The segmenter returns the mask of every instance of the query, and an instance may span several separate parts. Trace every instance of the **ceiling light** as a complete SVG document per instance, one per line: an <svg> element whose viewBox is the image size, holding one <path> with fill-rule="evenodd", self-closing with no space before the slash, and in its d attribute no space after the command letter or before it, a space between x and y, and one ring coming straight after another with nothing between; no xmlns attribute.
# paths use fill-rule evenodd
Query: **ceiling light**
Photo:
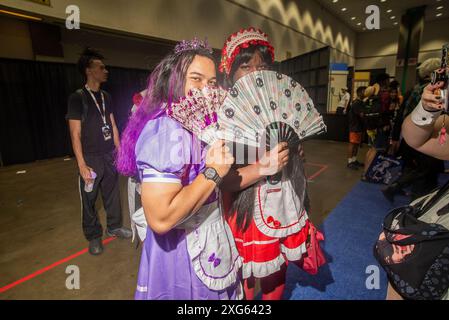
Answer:
<svg viewBox="0 0 449 320"><path fill-rule="evenodd" d="M436 17L438 17L442 16L442 13L438 13L437 15L436 13Z"/></svg>
<svg viewBox="0 0 449 320"><path fill-rule="evenodd" d="M389 9L385 12L390 13L392 12L392 9Z"/></svg>
<svg viewBox="0 0 449 320"><path fill-rule="evenodd" d="M440 6L435 9L440 10L444 8L443 6Z"/></svg>
<svg viewBox="0 0 449 320"><path fill-rule="evenodd" d="M391 16L390 19L392 19L392 20L396 18L395 16Z"/></svg>
<svg viewBox="0 0 449 320"><path fill-rule="evenodd" d="M338 0L334 0L331 2L336 3L338 2Z"/></svg>
<svg viewBox="0 0 449 320"><path fill-rule="evenodd" d="M359 23L356 24L360 26L361 24L361 23L360 21Z"/></svg>
<svg viewBox="0 0 449 320"><path fill-rule="evenodd" d="M357 18L355 17L351 17L351 20L355 20Z"/></svg>
<svg viewBox="0 0 449 320"><path fill-rule="evenodd" d="M344 8L341 9L341 11L346 11L348 9L344 7Z"/></svg>
<svg viewBox="0 0 449 320"><path fill-rule="evenodd" d="M392 24L397 25L398 25L398 22L395 22Z"/></svg>
<svg viewBox="0 0 449 320"><path fill-rule="evenodd" d="M382 3L387 1L385 0L381 0Z"/></svg>

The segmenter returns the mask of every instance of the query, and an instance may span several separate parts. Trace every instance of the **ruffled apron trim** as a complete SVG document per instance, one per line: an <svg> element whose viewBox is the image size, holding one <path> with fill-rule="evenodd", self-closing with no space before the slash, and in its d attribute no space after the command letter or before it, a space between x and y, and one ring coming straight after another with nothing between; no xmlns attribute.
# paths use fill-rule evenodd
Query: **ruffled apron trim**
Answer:
<svg viewBox="0 0 449 320"><path fill-rule="evenodd" d="M295 222L288 226L275 226L270 219L270 216L266 217L264 214L263 210L260 208L254 212L254 220L255 224L259 231L268 236L276 238L285 238L293 234L300 232L302 228L306 226L306 223L308 219L308 216L305 210L303 210L301 217Z"/></svg>
<svg viewBox="0 0 449 320"><path fill-rule="evenodd" d="M226 275L221 277L217 277L210 275L206 274L201 262L199 256L191 261L195 272L199 279L210 289L215 291L219 291L224 290L232 286L235 286L238 279L238 270L242 267L243 263L241 257L237 257L234 261L232 265L232 269Z"/></svg>
<svg viewBox="0 0 449 320"><path fill-rule="evenodd" d="M242 270L242 276L244 280L252 276L256 278L263 278L268 276L280 270L283 264L286 262L284 257L281 253L279 256L272 260L263 262L256 262L252 261L244 262Z"/></svg>
<svg viewBox="0 0 449 320"><path fill-rule="evenodd" d="M267 182L262 182L257 186L256 191L254 213L253 217L255 224L259 231L268 236L275 238L285 238L300 231L305 225L308 218L307 213L298 197L293 189L292 182L283 180L274 185Z"/></svg>
<svg viewBox="0 0 449 320"><path fill-rule="evenodd" d="M284 254L288 261L296 261L301 260L303 256L307 251L306 243L304 242L297 247L295 248L289 248L282 244L281 245L281 252Z"/></svg>
<svg viewBox="0 0 449 320"><path fill-rule="evenodd" d="M243 263L242 259L239 255L231 230L221 214L216 202L202 207L200 212L195 215L181 227L185 228L186 232L187 248L192 264L194 270L199 279L210 289L216 291L221 291L231 287L236 287L239 282L238 272Z"/></svg>

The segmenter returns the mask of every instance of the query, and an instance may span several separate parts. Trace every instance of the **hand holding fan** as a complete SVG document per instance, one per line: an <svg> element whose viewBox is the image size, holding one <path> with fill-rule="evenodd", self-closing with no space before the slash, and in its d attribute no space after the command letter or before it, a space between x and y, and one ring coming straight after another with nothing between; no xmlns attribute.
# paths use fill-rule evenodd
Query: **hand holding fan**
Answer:
<svg viewBox="0 0 449 320"><path fill-rule="evenodd" d="M256 147L263 141L263 135L266 135L267 145L274 145L281 141L286 141L292 147L298 145L300 141L307 137L327 131L321 115L314 107L313 102L303 87L291 78L273 71L255 71L238 80L230 90L219 111L218 117L221 133L224 139Z"/></svg>
<svg viewBox="0 0 449 320"><path fill-rule="evenodd" d="M210 145L219 139L217 117L217 113L226 95L226 91L220 88L206 86L202 90L195 88L189 91L188 95L180 99L178 103L171 104L166 110L167 115L180 123L183 127L196 135L200 139Z"/></svg>

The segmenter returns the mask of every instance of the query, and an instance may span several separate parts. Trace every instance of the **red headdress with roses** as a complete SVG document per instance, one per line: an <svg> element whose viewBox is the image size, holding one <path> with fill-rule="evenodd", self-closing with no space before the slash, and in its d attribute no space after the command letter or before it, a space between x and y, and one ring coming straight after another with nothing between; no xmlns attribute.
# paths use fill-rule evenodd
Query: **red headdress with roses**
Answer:
<svg viewBox="0 0 449 320"><path fill-rule="evenodd" d="M272 61L274 61L274 49L268 40L268 36L259 29L253 27L249 27L249 28L241 30L233 34L227 39L222 50L221 60L219 68L220 72L223 72L227 75L229 75L231 70L232 65L236 57L239 53L242 48L247 48L251 46L258 45L266 46L272 58Z"/></svg>

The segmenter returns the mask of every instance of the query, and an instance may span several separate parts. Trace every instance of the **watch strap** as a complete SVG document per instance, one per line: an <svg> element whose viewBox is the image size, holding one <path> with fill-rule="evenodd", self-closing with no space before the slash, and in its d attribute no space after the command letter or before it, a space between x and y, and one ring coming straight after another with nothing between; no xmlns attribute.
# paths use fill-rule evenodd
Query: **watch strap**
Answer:
<svg viewBox="0 0 449 320"><path fill-rule="evenodd" d="M207 167L203 172L203 173L206 178L206 179L214 181L217 184L215 185L219 185L222 181L222 178L220 177L215 169L211 167ZM211 172L213 172L213 175L206 173L206 171Z"/></svg>

